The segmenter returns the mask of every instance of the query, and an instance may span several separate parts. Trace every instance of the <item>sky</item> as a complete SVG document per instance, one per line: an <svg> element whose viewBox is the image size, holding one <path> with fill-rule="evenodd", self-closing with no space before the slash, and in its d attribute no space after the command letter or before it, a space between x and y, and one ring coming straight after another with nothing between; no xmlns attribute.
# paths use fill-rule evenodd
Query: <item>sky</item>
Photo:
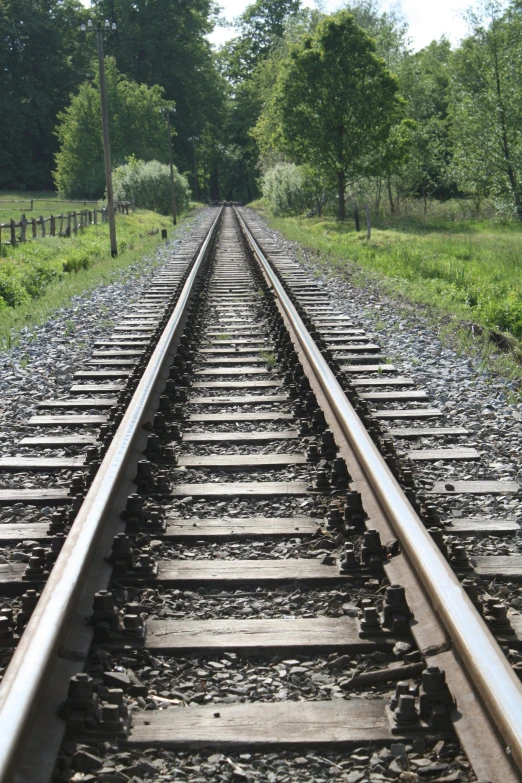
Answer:
<svg viewBox="0 0 522 783"><path fill-rule="evenodd" d="M462 12L471 5L476 5L476 1L470 0L402 0L401 5L403 13L409 25L410 36L414 50L422 48L427 45L434 39L438 39L444 34L455 44L466 32L466 25L462 17ZM253 0L218 0L222 8L222 15L230 21L242 12ZM234 36L234 29L220 27L215 29L209 39L217 46ZM324 11L333 12L340 4L339 0L326 0ZM391 0L382 0L381 6L384 11L393 4ZM304 0L304 5L308 7L314 7L314 0Z"/></svg>

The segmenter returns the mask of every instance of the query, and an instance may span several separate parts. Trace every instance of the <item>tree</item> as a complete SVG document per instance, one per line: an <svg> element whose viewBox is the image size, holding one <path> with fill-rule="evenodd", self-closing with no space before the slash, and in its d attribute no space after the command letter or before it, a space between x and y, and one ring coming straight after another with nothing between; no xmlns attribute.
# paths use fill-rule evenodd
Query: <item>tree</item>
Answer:
<svg viewBox="0 0 522 783"><path fill-rule="evenodd" d="M226 118L222 128L220 150L227 151L220 167L224 188L227 193L235 192L237 198L251 200L256 192L257 166L259 155L257 144L250 131L257 121L263 105L263 89L259 75L265 64L283 44L289 21L300 17L300 0L255 0L236 21L240 35L223 46L219 54L219 63L229 86L226 107Z"/></svg>
<svg viewBox="0 0 522 783"><path fill-rule="evenodd" d="M389 11L381 12L378 0L348 0L345 5L347 11L352 14L357 25L361 27L376 41L376 53L383 58L388 68L394 72L407 53L409 44L407 24L399 9L392 7Z"/></svg>
<svg viewBox="0 0 522 783"><path fill-rule="evenodd" d="M177 138L173 150L175 162L182 172L192 167L192 148L188 138L193 135L202 136L207 123L220 123L224 91L207 35L212 32L216 10L214 0L106 0L97 0L94 4L99 16L117 24L117 32L107 40L106 52L115 57L118 69L130 79L140 84L160 85L177 108L177 114L171 119Z"/></svg>
<svg viewBox="0 0 522 783"><path fill-rule="evenodd" d="M422 50L404 57L398 67L398 75L401 92L405 99L407 115L416 122L411 129L406 165L397 173L395 178L399 191L407 195L422 196L426 207L428 197L435 195L450 195L456 191L450 175L452 156L452 145L448 112L451 47L449 41L443 37L438 41L434 41Z"/></svg>
<svg viewBox="0 0 522 783"><path fill-rule="evenodd" d="M258 138L266 133L268 113L275 119L270 142L289 154L299 163L323 167L337 182L340 221L345 219L345 195L347 180L354 181L372 170L381 148L388 138L392 128L400 120L403 108L396 79L375 52L375 42L355 22L352 14L342 11L320 21L314 33L292 47L289 56L283 63L270 101L264 112L257 129Z"/></svg>
<svg viewBox="0 0 522 783"><path fill-rule="evenodd" d="M289 17L298 13L301 5L300 0L256 0L237 18L236 23L239 29L239 35L223 47L222 56L227 75L234 83L248 79L252 74L259 62L268 56L277 40L283 38L286 23Z"/></svg>
<svg viewBox="0 0 522 783"><path fill-rule="evenodd" d="M59 115L59 123L56 133L60 143L60 150L56 157L56 169L53 175L58 190L69 197L96 198L103 196L105 185L99 87L98 76L94 82L86 82L81 85L78 95L74 96L69 107ZM106 74L111 150L113 167L123 164L126 158L133 155L142 160L166 160L167 150L165 123L159 111L165 104L162 87L157 86L149 87L131 82L118 72L113 58L106 58Z"/></svg>
<svg viewBox="0 0 522 783"><path fill-rule="evenodd" d="M83 45L79 28L87 12L77 0L0 0L0 188L22 188L35 189L50 188L52 184L51 172L58 143L54 135L57 114L67 105L70 95L86 77L90 56Z"/></svg>
<svg viewBox="0 0 522 783"><path fill-rule="evenodd" d="M452 103L451 107L452 131L455 148L454 165L459 184L478 198L490 194L511 204L518 218L522 220L522 137L520 131L522 124L522 91L520 85L522 70L522 15L515 7L504 11L504 5L494 0L485 3L480 12L467 14L472 33L454 55L451 88Z"/></svg>

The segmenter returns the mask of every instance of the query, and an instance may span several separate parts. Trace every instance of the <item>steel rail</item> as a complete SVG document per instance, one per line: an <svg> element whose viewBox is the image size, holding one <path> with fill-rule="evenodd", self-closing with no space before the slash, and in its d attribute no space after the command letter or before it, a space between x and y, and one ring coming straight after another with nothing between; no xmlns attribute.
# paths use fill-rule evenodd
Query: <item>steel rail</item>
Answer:
<svg viewBox="0 0 522 783"><path fill-rule="evenodd" d="M33 614L24 632L0 686L0 782L12 783L12 772L19 759L25 735L34 716L34 706L46 683L46 679L87 571L120 478L125 470L126 461L141 427L143 416L150 401L173 340L179 328L200 268L215 234L223 211L222 207L212 225L193 265L171 316L163 332L74 522L54 566Z"/></svg>
<svg viewBox="0 0 522 783"><path fill-rule="evenodd" d="M342 428L352 447L371 486L389 519L404 551L412 564L419 579L453 644L468 676L479 694L518 771L522 773L522 685L499 646L401 489L373 442L311 336L271 265L264 255L240 213L235 210L245 236L270 282L298 338L302 348Z"/></svg>

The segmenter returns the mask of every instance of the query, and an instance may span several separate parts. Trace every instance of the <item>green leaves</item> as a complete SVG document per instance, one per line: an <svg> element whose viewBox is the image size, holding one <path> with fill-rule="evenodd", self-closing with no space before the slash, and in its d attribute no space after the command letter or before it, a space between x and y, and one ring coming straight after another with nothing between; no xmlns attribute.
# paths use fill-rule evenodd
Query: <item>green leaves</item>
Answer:
<svg viewBox="0 0 522 783"><path fill-rule="evenodd" d="M60 142L60 150L56 157L55 183L60 192L72 198L101 198L105 191L99 88L97 81L82 83L78 95L74 96L69 107L59 115L59 123L56 133ZM123 163L131 154L143 160L166 159L168 153L165 120L158 110L165 105L162 88L158 86L148 87L128 80L118 72L113 58L106 58L106 75L111 149L113 167Z"/></svg>
<svg viewBox="0 0 522 783"><path fill-rule="evenodd" d="M169 166L162 164L157 161L144 162L133 157L124 165L117 168L113 174L114 194L116 199L133 201L137 207L152 210L165 215L171 214L172 208ZM190 190L186 177L180 174L174 166L174 179L176 202L178 213L184 211L188 208L190 199Z"/></svg>
<svg viewBox="0 0 522 783"><path fill-rule="evenodd" d="M259 137L268 131L270 140L299 163L322 167L339 181L339 200L344 208L344 184L346 179L353 181L362 176L375 162L393 127L401 119L402 105L396 80L375 52L375 43L347 12L342 11L335 15L322 19L314 33L292 47L289 55L283 63L269 103L256 127Z"/></svg>
<svg viewBox="0 0 522 783"><path fill-rule="evenodd" d="M521 87L522 67L522 14L515 7L506 10L496 2L488 2L481 14L470 14L469 19L473 32L454 55L451 85L451 103L452 137L455 149L454 170L460 186L480 198L490 194L502 202L511 204L511 210L522 220L522 91Z"/></svg>

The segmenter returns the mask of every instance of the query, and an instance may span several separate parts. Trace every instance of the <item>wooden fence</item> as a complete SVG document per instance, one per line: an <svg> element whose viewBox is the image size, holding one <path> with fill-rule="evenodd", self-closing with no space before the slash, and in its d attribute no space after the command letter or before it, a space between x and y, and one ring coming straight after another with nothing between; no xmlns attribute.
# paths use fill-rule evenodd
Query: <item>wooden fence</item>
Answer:
<svg viewBox="0 0 522 783"><path fill-rule="evenodd" d="M16 198L18 199L0 199L0 205L4 204L10 204L21 205L26 204L30 206L24 207L20 206L20 210L25 209L28 211L34 211L36 203L36 209L43 204L66 204L70 205L81 204L84 208L92 204L98 204L98 200L67 199L43 198L33 199L35 198L25 199ZM13 211L10 209L0 206L0 212L9 211Z"/></svg>
<svg viewBox="0 0 522 783"><path fill-rule="evenodd" d="M69 237L83 231L86 227L108 222L108 211L106 207L64 213L47 217L42 216L28 219L24 213L18 222L11 220L7 223L0 223L0 243L13 246L34 239L53 236ZM129 214L129 208L132 202L115 202L114 207L115 211L125 214ZM2 235L4 231L10 239L3 240Z"/></svg>

